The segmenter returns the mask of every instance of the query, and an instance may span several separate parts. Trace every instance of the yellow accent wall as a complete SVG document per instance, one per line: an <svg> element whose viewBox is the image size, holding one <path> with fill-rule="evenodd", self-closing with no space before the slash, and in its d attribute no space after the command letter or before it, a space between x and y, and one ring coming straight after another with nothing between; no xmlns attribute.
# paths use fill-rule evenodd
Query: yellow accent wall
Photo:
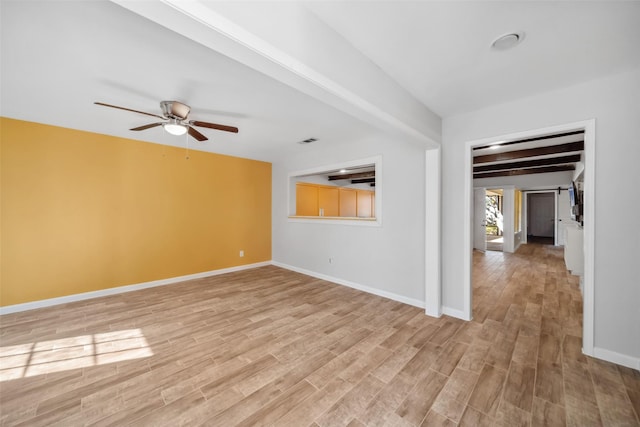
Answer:
<svg viewBox="0 0 640 427"><path fill-rule="evenodd" d="M190 159L186 159L184 149L5 118L0 118L1 194L0 240L1 244L0 305L5 306L266 261L271 260L271 164L263 162L190 150ZM245 257L239 258L239 250L244 250Z"/></svg>

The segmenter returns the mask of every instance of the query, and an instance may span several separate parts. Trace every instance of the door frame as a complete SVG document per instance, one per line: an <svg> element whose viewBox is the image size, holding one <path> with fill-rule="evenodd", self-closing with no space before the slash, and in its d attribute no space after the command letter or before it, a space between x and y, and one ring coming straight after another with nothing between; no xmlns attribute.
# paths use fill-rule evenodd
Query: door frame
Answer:
<svg viewBox="0 0 640 427"><path fill-rule="evenodd" d="M594 337L595 285L594 281L595 249L594 243L595 231L595 118L576 122L485 138L466 142L465 147L465 157L464 206L467 217L463 224L464 243L466 247L463 253L464 282L463 287L463 307L462 318L466 320L472 320L472 262L473 240L472 230L473 212L473 200L472 151L473 147L495 143L501 141L523 139L551 133L560 133L580 130L584 131L585 145L584 149L585 157L584 182L584 255L583 326L583 353L590 356L594 356Z"/></svg>
<svg viewBox="0 0 640 427"><path fill-rule="evenodd" d="M478 226L476 222L472 223L473 241L473 248L481 251L482 252L486 252L487 243L486 238L486 204L485 206L485 219L481 222L485 223L480 227L484 227L483 236L484 241L483 245L483 249L477 249L475 240L477 236L476 235L476 227ZM476 191L482 191L486 201L486 196L487 188L483 187L473 187L473 195L474 199L473 204L474 214L473 216L475 220L475 212L476 206L475 207L476 200L475 202Z"/></svg>

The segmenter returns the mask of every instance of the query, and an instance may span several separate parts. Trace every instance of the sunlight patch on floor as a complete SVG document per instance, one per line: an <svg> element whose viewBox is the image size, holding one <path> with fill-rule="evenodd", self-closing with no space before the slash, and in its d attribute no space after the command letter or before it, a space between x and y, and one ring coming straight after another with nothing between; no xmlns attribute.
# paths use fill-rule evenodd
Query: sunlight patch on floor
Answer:
<svg viewBox="0 0 640 427"><path fill-rule="evenodd" d="M150 357L153 353L140 329L130 329L117 331L85 335L17 345L0 347L0 382L16 379L81 368L101 365L135 359Z"/></svg>

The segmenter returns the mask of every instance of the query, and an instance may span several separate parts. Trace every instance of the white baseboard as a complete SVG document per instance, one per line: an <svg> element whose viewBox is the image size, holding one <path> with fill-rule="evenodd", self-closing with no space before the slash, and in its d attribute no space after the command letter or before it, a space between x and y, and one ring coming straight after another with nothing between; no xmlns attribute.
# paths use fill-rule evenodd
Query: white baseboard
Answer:
<svg viewBox="0 0 640 427"><path fill-rule="evenodd" d="M640 370L640 358L629 356L612 351L601 348L595 347L593 349L593 357L624 366L637 370Z"/></svg>
<svg viewBox="0 0 640 427"><path fill-rule="evenodd" d="M425 308L424 302L417 299L407 297L390 292L345 280L301 268L278 262L272 260L272 265L324 280L355 289L372 294L410 305L421 308Z"/></svg>
<svg viewBox="0 0 640 427"><path fill-rule="evenodd" d="M2 307L0 307L0 315L8 314L57 305L105 296L134 291L159 286L167 285L195 279L203 278L265 266L271 265L271 261L257 263L215 270L187 275L164 279L123 286L77 294L25 303Z"/></svg>
<svg viewBox="0 0 640 427"><path fill-rule="evenodd" d="M442 312L445 316L446 315L468 321L472 320L465 315L464 311L444 306L442 308Z"/></svg>
<svg viewBox="0 0 640 427"><path fill-rule="evenodd" d="M437 309L432 309L426 308L425 310L425 314L431 317L433 317L437 318L441 317L444 313L443 314L440 307Z"/></svg>

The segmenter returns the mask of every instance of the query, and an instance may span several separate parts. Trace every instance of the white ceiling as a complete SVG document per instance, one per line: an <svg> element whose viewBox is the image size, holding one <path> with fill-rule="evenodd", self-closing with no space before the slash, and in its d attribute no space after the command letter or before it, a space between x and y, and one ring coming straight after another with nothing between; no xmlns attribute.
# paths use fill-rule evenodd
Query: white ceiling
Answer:
<svg viewBox="0 0 640 427"><path fill-rule="evenodd" d="M325 21L428 107L443 117L460 113L562 87L640 66L640 1L362 1L352 2L310 2L310 7ZM525 40L514 50L496 51L489 48L493 40L504 34L521 31L525 33Z"/></svg>
<svg viewBox="0 0 640 427"><path fill-rule="evenodd" d="M379 117L386 118L388 126L415 134L415 107L408 102L413 98L443 117L507 101L640 66L640 2L500 2L340 1L300 3L244 2L136 2L147 11L134 13L112 2L22 1L1 1L1 93L0 112L3 116L172 145L184 145L184 138L171 137L158 128L134 134L126 129L155 121L142 115L95 106L94 100L159 114L159 101L175 99L191 105L193 119L240 127L238 135L201 128L210 140L200 145L191 139L190 144L203 150L271 161L321 146L342 144L382 131L375 124ZM290 37L320 43L314 38L327 37L363 54L359 69L330 64L343 75L339 89L331 93L338 103L326 96L331 89L318 77L315 90L303 90L290 78L276 79L270 70L277 66L300 72L305 66L309 75L331 76L315 58L331 58L332 51L310 50L286 63L254 67L222 45L192 41L206 35L200 27L213 28L207 17L177 12L169 18L182 28L179 35L173 25L157 25L159 7L186 5L200 5L234 19L230 9L242 7L244 16L254 14L254 22L262 21L262 29L245 19L235 21L248 34L258 34L271 44L265 52L250 46L253 52L263 56L278 40L265 33L265 27L285 33L296 22L278 21L282 8L305 7L336 33L321 33L297 27ZM510 31L525 31L525 41L513 50L494 52L488 48L493 38ZM384 98L375 93L374 71L390 76ZM368 60L372 85L357 81ZM295 142L311 137L320 141L304 146Z"/></svg>
<svg viewBox="0 0 640 427"><path fill-rule="evenodd" d="M93 105L94 100L157 114L161 113L159 104L161 100L179 100L193 107L189 118L239 127L238 134L199 128L210 140L201 144L189 138L190 146L209 151L271 161L282 155L313 149L313 144L301 145L296 142L312 137L319 139L315 144L339 144L375 132L371 127L312 98L209 49L109 2L46 1L2 1L2 39L1 112L3 116L182 147L187 138L167 135L160 127L140 132L132 132L127 129L158 121L152 117Z"/></svg>

